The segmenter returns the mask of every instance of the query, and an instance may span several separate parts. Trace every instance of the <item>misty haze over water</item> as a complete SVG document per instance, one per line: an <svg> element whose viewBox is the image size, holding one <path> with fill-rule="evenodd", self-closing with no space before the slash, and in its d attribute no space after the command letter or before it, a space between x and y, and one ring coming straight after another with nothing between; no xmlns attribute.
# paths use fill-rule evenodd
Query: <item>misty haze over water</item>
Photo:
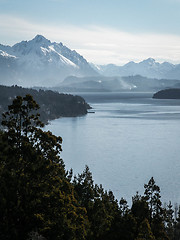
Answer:
<svg viewBox="0 0 180 240"><path fill-rule="evenodd" d="M162 202L167 202L171 199L172 203L176 202L180 203L180 194L179 190L180 186L180 149L179 145L180 133L180 100L164 100L152 99L152 93L79 93L93 108L91 111L96 113L90 113L85 116L76 118L63 118L52 121L46 128L46 130L51 130L53 134L60 135L63 139L63 151L61 155L66 165L67 169L73 168L74 174L81 173L86 165L90 167L95 183L102 184L106 190L111 190L119 200L122 196L131 204L131 198L138 190L141 195L144 190L143 185L153 176L157 184L161 189Z"/></svg>

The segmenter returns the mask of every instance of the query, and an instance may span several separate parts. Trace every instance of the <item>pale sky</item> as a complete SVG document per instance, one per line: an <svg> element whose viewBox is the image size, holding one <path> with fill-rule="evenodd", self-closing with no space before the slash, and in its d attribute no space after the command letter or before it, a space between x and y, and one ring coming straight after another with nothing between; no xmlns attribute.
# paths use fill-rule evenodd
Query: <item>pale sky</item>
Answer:
<svg viewBox="0 0 180 240"><path fill-rule="evenodd" d="M74 49L86 58L90 62L97 64L104 64L113 63L119 65L132 61L138 62L149 57L155 58L158 62L168 61L174 63L180 63L180 0L86 0L33 0L29 1L19 0L0 0L0 43L7 45L12 45L23 40L29 40L35 37L35 35L40 34L52 41L61 42L72 50Z"/></svg>

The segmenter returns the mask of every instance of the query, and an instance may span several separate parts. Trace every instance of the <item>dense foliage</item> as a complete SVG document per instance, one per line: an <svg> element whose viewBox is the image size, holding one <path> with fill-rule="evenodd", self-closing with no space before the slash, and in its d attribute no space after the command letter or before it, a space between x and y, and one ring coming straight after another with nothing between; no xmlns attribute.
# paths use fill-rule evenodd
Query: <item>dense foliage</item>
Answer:
<svg viewBox="0 0 180 240"><path fill-rule="evenodd" d="M180 240L180 211L176 206L175 215L171 202L164 208L161 202L160 190L152 177L144 187L145 189L143 197L137 193L132 199L132 207L127 206L127 201L123 198L118 202L111 191L107 192L100 186L94 183L91 172L87 166L81 175L73 177L72 171L67 172L63 161L60 157L62 139L53 135L50 131L46 132L42 130L43 125L39 119L39 115L35 112L39 107L30 94L23 97L16 97L13 102L9 107L7 112L3 114L3 121L4 131L0 132L0 239L5 240L47 239L52 240L79 240L83 239L92 240L168 240Z"/></svg>
<svg viewBox="0 0 180 240"><path fill-rule="evenodd" d="M60 93L49 90L43 91L45 90L40 90L38 91L34 89L22 88L23 87L13 86L9 87L0 85L0 117L1 119L1 114L8 109L8 105L12 104L12 100L17 96L24 96L28 94L32 95L35 100L40 106L39 112L40 114L40 119L45 123L49 120L55 119L61 117L73 117L83 115L87 113L87 109L91 108L90 107L81 96L75 96L68 94L60 94Z"/></svg>
<svg viewBox="0 0 180 240"><path fill-rule="evenodd" d="M166 89L156 92L153 96L153 98L162 99L180 99L180 88L168 88L170 89Z"/></svg>

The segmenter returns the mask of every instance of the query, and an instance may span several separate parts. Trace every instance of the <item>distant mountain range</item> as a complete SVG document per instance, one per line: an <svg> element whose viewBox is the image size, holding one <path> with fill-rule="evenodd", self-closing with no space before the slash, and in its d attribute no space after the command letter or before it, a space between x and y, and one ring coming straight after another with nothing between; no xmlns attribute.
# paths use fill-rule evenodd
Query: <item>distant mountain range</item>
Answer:
<svg viewBox="0 0 180 240"><path fill-rule="evenodd" d="M65 79L61 84L57 85L55 89L58 89L59 91L66 92L81 92L79 91L86 92L105 92L109 91L113 92L118 91L138 91L145 92L149 91L153 92L158 91L162 89L169 88L180 88L180 80L166 79L149 78L140 76L141 75L134 75L136 76L114 77L97 76L95 77L81 77L70 76Z"/></svg>
<svg viewBox="0 0 180 240"><path fill-rule="evenodd" d="M149 58L147 59L142 61L138 63L136 63L132 61L122 66L118 66L113 64L103 65L91 65L98 73L103 75L106 76L131 76L140 75L145 77L152 78L163 79L161 78L168 79L176 79L180 80L180 64L175 65L168 62L164 62L162 63L156 62L154 58Z"/></svg>
<svg viewBox="0 0 180 240"><path fill-rule="evenodd" d="M53 86L60 82L64 80L64 78L70 75L73 75L81 77L86 76L97 76L98 74L82 56L75 51L68 48L61 43L52 42L41 35L37 35L35 38L29 41L23 41L12 46L5 46L0 44L0 84L10 85L15 84L26 86L46 86L48 87Z"/></svg>
<svg viewBox="0 0 180 240"><path fill-rule="evenodd" d="M161 87L175 87L180 85L180 64L175 65L167 62L161 63L156 62L154 59L150 58L138 63L130 62L122 66L117 66L113 64L103 65L96 65L88 63L86 59L75 51L68 48L61 43L52 42L41 35L37 35L34 39L18 43L11 47L0 44L0 84L7 85L20 85L24 87L31 87L35 86L51 88L60 87L61 89L98 91L139 90L158 89Z"/></svg>

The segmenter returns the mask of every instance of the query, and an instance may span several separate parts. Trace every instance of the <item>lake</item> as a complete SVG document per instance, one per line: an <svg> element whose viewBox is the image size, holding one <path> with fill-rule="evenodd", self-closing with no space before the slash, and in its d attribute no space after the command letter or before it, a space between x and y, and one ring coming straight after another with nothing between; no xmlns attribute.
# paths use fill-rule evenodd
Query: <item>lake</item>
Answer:
<svg viewBox="0 0 180 240"><path fill-rule="evenodd" d="M45 128L45 130L50 130L56 135L61 136L63 140L61 157L63 158L67 169L73 168L74 174L81 173L84 169L87 164L92 172L95 183L102 184L106 190L112 190L118 200L123 196L131 205L131 198L138 190L141 195L144 191L144 185L153 176L157 184L161 189L162 202L167 202L170 200L174 203L180 203L180 100L164 100L152 99L152 93L77 93L82 96L93 108L91 111L96 113L89 113L85 116L73 118L62 118L52 121Z"/></svg>

